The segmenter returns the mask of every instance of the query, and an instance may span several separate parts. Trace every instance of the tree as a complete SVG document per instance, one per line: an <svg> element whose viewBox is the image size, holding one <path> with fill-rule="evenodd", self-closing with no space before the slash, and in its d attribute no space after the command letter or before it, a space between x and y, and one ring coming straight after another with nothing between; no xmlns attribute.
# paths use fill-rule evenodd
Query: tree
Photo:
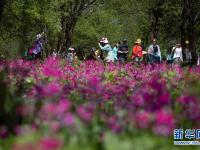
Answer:
<svg viewBox="0 0 200 150"><path fill-rule="evenodd" d="M4 6L4 15L0 24L0 33L1 31L0 46L1 52L6 56L4 57L9 57L9 55L16 56L18 52L22 53L25 49L29 47L35 39L36 34L40 33L46 29L46 34L48 38L48 42L45 43L45 45L49 51L56 43L51 42L56 40L55 39L56 35L61 29L60 24L60 15L58 10L59 2L54 0L36 0L32 1L28 0L20 1L22 0L15 0L13 1L7 1ZM7 54L8 52L12 54Z"/></svg>
<svg viewBox="0 0 200 150"><path fill-rule="evenodd" d="M5 0L1 0L0 3L0 20L1 20L4 7L5 3Z"/></svg>
<svg viewBox="0 0 200 150"><path fill-rule="evenodd" d="M181 35L182 42L184 45L185 47L185 41L188 40L190 41L190 47L192 55L192 64L195 65L197 64L197 60L198 58L196 50L197 48L198 34L198 30L197 25L199 24L200 20L200 14L199 7L196 7L200 5L200 1L188 0L182 0L182 8L183 6L182 13L182 23L180 28L182 37Z"/></svg>
<svg viewBox="0 0 200 150"><path fill-rule="evenodd" d="M64 50L69 47L72 43L73 35L76 24L78 19L83 12L85 10L90 6L96 2L96 0L66 0L68 1L64 1L60 6L61 16L61 26L62 28L58 41L57 49L60 50Z"/></svg>

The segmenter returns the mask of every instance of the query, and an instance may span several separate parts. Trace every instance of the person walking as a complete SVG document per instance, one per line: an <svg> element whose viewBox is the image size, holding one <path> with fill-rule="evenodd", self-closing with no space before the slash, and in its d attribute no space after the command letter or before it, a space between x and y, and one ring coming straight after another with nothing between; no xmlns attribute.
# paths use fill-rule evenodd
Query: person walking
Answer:
<svg viewBox="0 0 200 150"><path fill-rule="evenodd" d="M118 51L120 44L120 42L119 42L114 46L113 50L114 56L114 60L117 61L118 59Z"/></svg>
<svg viewBox="0 0 200 150"><path fill-rule="evenodd" d="M118 59L122 62L128 61L127 60L127 55L129 51L129 46L128 48L127 40L125 39L121 42L123 43L119 45L118 54Z"/></svg>
<svg viewBox="0 0 200 150"><path fill-rule="evenodd" d="M33 52L34 58L37 59L37 58L41 59L42 57L42 52L43 44L43 40L44 32L40 33L42 34L37 34L36 39L33 45L34 45Z"/></svg>
<svg viewBox="0 0 200 150"><path fill-rule="evenodd" d="M114 55L113 50L110 44L109 43L108 39L106 38L102 38L98 44L101 50L106 52L106 56L105 61L108 62L114 62Z"/></svg>
<svg viewBox="0 0 200 150"><path fill-rule="evenodd" d="M166 58L167 64L171 65L173 62L173 56L172 47L170 47L167 52L167 57Z"/></svg>
<svg viewBox="0 0 200 150"><path fill-rule="evenodd" d="M136 41L132 51L132 57L131 57L135 62L140 63L141 63L143 55L143 49L141 45L141 41L142 43L141 39L137 39L137 41Z"/></svg>
<svg viewBox="0 0 200 150"><path fill-rule="evenodd" d="M177 43L175 47L174 46L172 50L173 56L173 60L174 64L179 65L180 66L183 61L182 47L180 43Z"/></svg>
<svg viewBox="0 0 200 150"><path fill-rule="evenodd" d="M185 41L185 46L186 44L185 49L185 60L188 65L191 65L192 61L192 56L191 51L189 47L190 42L189 41Z"/></svg>
<svg viewBox="0 0 200 150"><path fill-rule="evenodd" d="M200 66L200 54L198 54L197 66Z"/></svg>
<svg viewBox="0 0 200 150"><path fill-rule="evenodd" d="M157 43L157 41L158 40L154 39L152 40L152 44L149 46L148 51L149 60L150 64L161 63L162 58L161 57L161 52L160 47Z"/></svg>
<svg viewBox="0 0 200 150"><path fill-rule="evenodd" d="M75 49L72 47L70 47L67 51L67 55L66 58L67 56L67 61L69 64L73 64L74 60L75 53Z"/></svg>

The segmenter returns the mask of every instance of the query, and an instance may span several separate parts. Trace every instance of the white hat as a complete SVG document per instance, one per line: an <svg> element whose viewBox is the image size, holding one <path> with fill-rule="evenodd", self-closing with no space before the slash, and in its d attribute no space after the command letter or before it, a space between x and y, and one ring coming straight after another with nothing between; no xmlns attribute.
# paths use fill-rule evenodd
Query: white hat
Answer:
<svg viewBox="0 0 200 150"><path fill-rule="evenodd" d="M109 43L107 38L102 38L100 42L103 43L108 44Z"/></svg>
<svg viewBox="0 0 200 150"><path fill-rule="evenodd" d="M36 38L39 39L43 36L41 34L37 34Z"/></svg>
<svg viewBox="0 0 200 150"><path fill-rule="evenodd" d="M67 50L71 51L75 51L76 50L72 47L71 47Z"/></svg>

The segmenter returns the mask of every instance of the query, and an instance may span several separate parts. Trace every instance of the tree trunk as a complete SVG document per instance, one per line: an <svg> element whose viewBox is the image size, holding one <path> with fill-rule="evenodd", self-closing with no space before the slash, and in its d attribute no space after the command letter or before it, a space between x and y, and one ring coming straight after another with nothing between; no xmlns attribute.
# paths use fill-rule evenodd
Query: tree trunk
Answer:
<svg viewBox="0 0 200 150"><path fill-rule="evenodd" d="M156 13L156 11L154 11L151 17L151 26L152 32L151 30L152 34L152 38L157 38L158 36L158 21L159 17Z"/></svg>
<svg viewBox="0 0 200 150"><path fill-rule="evenodd" d="M82 13L82 12L90 6L95 3L96 0L77 0L73 1L66 1L60 8L61 12L68 12L66 13L69 15L65 16L65 13L62 14L61 24L62 28L59 39L58 38L58 43L57 48L58 50L63 52L68 48L71 46L73 38L73 34L78 18Z"/></svg>
<svg viewBox="0 0 200 150"><path fill-rule="evenodd" d="M70 47L72 43L73 37L73 33L77 22L77 18L71 17L73 18L68 18L66 25L65 31L64 44L62 48L62 49L66 49Z"/></svg>
<svg viewBox="0 0 200 150"><path fill-rule="evenodd" d="M182 19L182 27L180 28L181 30L182 35L181 39L183 43L184 47L185 45L185 41L188 40L189 40L190 44L190 48L192 56L192 65L196 65L197 63L198 56L197 55L196 49L197 37L195 27L196 24L195 19L195 13L192 8L192 4L191 0L183 0L183 4Z"/></svg>
<svg viewBox="0 0 200 150"><path fill-rule="evenodd" d="M0 22L2 17L4 7L5 5L5 0L0 0Z"/></svg>
<svg viewBox="0 0 200 150"><path fill-rule="evenodd" d="M158 37L159 29L159 20L162 16L162 10L163 12L161 5L162 7L162 2L164 1L159 0L157 1L155 1L153 5L153 9L152 7L150 11L151 17L150 15L151 19L151 26L152 38L156 38Z"/></svg>
<svg viewBox="0 0 200 150"><path fill-rule="evenodd" d="M60 36L58 40L58 44L57 48L58 50L63 52L64 51L71 46L73 38L73 33L77 22L77 18L73 17L67 17L67 19L65 18L62 22L62 30L60 34Z"/></svg>

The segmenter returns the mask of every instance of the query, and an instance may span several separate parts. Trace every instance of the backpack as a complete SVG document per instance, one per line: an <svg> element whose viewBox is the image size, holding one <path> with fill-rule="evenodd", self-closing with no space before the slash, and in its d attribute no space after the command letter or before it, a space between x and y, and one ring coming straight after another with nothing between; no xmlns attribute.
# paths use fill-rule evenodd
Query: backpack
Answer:
<svg viewBox="0 0 200 150"><path fill-rule="evenodd" d="M153 45L153 51L155 55L158 51L158 46L157 45Z"/></svg>

